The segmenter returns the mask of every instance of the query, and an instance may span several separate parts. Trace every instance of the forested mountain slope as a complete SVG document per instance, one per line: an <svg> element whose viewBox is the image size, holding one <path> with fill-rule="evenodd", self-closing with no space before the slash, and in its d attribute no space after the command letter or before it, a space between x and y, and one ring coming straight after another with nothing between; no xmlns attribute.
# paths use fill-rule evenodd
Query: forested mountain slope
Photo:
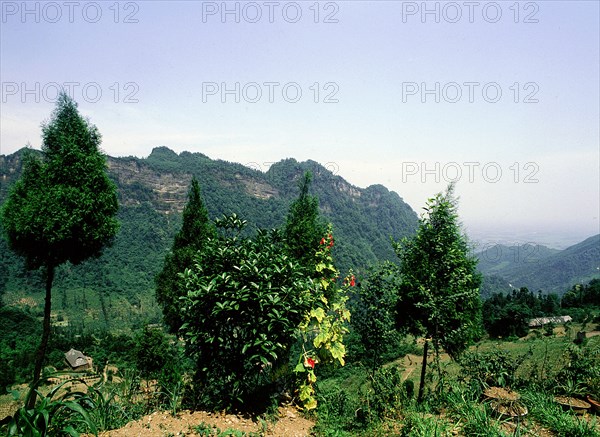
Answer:
<svg viewBox="0 0 600 437"><path fill-rule="evenodd" d="M509 246L497 245L479 253L479 269L484 275L499 278L517 288L526 287L535 292L540 289L545 293L555 293L561 296L575 283L586 283L595 278L600 278L600 233L563 250L557 250L538 245L531 245Z"/></svg>
<svg viewBox="0 0 600 437"><path fill-rule="evenodd" d="M290 203L298 194L298 180L307 169L313 173L312 192L318 196L323 217L332 222L336 238L335 255L342 272L352 267L359 272L378 260L395 259L389 237L396 239L413 234L417 224L417 215L397 194L380 185L374 185L361 190L314 161L300 162L288 159L275 164L265 173L234 163L211 159L203 154L184 152L178 154L163 146L154 149L148 158L108 158L109 174L117 185L121 207L119 213L121 228L113 246L107 249L102 257L77 266L68 265L60 268L56 275L53 308L57 322L66 322L79 329L136 327L159 320L160 312L154 300L154 278L180 224L180 218L192 176L199 180L204 201L211 218L235 212L251 224L249 230L278 227L283 224ZM39 310L42 297L41 275L24 271L22 262L9 251L4 241L0 239L0 288L5 303L28 305L35 312ZM24 149L11 155L0 155L0 203L4 201L12 184L20 175Z"/></svg>

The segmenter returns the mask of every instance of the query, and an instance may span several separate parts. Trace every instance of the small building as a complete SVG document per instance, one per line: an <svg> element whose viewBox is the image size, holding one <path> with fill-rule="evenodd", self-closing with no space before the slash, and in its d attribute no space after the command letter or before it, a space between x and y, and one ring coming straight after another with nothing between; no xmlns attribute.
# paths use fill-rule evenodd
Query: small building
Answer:
<svg viewBox="0 0 600 437"><path fill-rule="evenodd" d="M572 321L571 316L562 316L544 317L536 318L529 320L528 325L531 328L535 328L542 327L549 324L564 324Z"/></svg>
<svg viewBox="0 0 600 437"><path fill-rule="evenodd" d="M82 371L89 370L93 368L93 362L92 358L86 356L81 352L72 348L65 354L65 359L73 371Z"/></svg>

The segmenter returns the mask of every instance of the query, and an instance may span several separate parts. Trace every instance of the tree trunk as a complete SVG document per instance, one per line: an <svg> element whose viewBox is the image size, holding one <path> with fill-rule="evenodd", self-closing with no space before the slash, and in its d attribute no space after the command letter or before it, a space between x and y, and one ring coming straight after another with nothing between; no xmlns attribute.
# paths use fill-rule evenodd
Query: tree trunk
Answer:
<svg viewBox="0 0 600 437"><path fill-rule="evenodd" d="M425 381L427 361L428 347L429 343L427 339L425 339L423 351L423 357L421 373L420 379L420 383L417 401L418 404L421 404L423 398Z"/></svg>
<svg viewBox="0 0 600 437"><path fill-rule="evenodd" d="M46 288L44 312L43 329L41 342L35 357L35 365L33 378L27 403L27 408L30 409L34 408L37 396L37 394L34 389L37 388L46 354L50 331L51 299L51 292L54 276L55 266L49 263L46 267Z"/></svg>

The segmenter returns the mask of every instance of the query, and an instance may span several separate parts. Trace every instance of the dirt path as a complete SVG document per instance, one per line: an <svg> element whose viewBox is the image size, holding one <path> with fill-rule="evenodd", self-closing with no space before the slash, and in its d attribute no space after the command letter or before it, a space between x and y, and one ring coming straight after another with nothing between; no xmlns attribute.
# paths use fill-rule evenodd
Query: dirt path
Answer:
<svg viewBox="0 0 600 437"><path fill-rule="evenodd" d="M100 433L100 437L152 437L218 435L218 431L214 430L208 435L209 430L216 427L221 432L228 430L233 431L241 431L249 434L254 433L266 436L297 437L309 436L314 423L302 417L296 409L288 406L280 408L279 413L280 419L275 423L257 421L236 415L215 413L182 411L177 417L173 417L167 412L155 412L127 425L121 429Z"/></svg>
<svg viewBox="0 0 600 437"><path fill-rule="evenodd" d="M406 354L401 360L401 364L403 368L402 377L402 381L408 380L415 369L420 369L422 362L422 356L411 354Z"/></svg>

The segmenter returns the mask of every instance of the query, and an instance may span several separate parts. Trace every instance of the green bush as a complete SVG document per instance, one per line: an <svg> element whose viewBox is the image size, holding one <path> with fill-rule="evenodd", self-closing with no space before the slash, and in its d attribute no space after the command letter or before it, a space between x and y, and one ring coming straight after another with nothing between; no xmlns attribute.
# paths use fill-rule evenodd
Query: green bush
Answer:
<svg viewBox="0 0 600 437"><path fill-rule="evenodd" d="M396 329L396 307L398 300L398 277L397 266L388 262L380 265L370 271L366 279L359 284L353 294L350 306L353 316L351 320L352 331L359 343L354 350L373 371L384 363L398 356L401 343L401 336Z"/></svg>
<svg viewBox="0 0 600 437"><path fill-rule="evenodd" d="M564 354L563 361L565 364L556 376L555 387L556 392L568 395L583 395L587 393L597 394L598 390L597 384L600 379L600 346L592 346L582 347L575 345L570 345Z"/></svg>
<svg viewBox="0 0 600 437"><path fill-rule="evenodd" d="M352 432L366 428L372 419L368 403L365 398L355 391L348 389L338 387L318 392L318 405L317 410L318 420L315 429L318 435L333 435L337 436L346 435L353 435Z"/></svg>
<svg viewBox="0 0 600 437"><path fill-rule="evenodd" d="M303 269L285 253L280 234L276 231L259 231L254 239L239 237L245 223L234 215L223 219L218 224L226 235L207 241L204 250L198 254L194 268L185 271L185 280L188 293L184 301L182 332L187 340L187 352L196 360L197 366L194 384L200 396L200 405L210 409L242 408L244 404L257 405L270 402L269 398L274 389L274 377L281 373L281 368L288 365L290 348L296 338L296 329L314 302L310 284L302 273Z"/></svg>
<svg viewBox="0 0 600 437"><path fill-rule="evenodd" d="M402 384L402 375L398 367L394 366L379 368L372 377L372 385L373 393L371 397L371 407L374 414L381 419L385 417L390 417L394 418L398 417L402 408L402 404L407 400L408 395Z"/></svg>
<svg viewBox="0 0 600 437"><path fill-rule="evenodd" d="M468 352L463 355L459 362L462 368L463 372L461 379L469 383L471 388L480 393L486 388L490 386L509 387L513 386L516 382L516 371L531 352L516 357L506 351L498 350L489 352Z"/></svg>

